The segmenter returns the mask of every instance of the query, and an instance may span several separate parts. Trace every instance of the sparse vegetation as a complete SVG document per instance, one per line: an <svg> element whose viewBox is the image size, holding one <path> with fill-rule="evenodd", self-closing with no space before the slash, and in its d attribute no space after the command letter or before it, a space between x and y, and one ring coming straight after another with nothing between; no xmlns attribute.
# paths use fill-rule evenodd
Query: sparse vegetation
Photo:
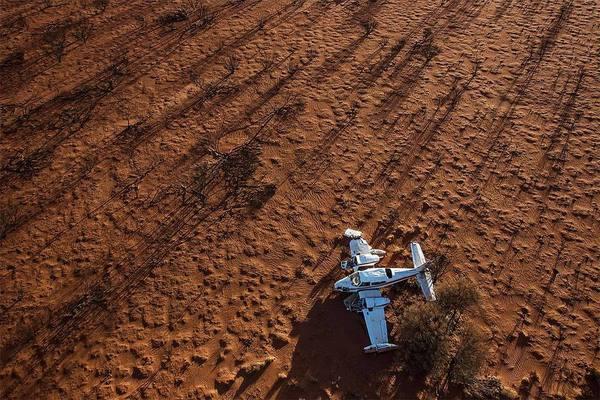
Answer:
<svg viewBox="0 0 600 400"><path fill-rule="evenodd" d="M266 184L268 185L260 186L253 190L249 200L249 204L252 209L258 209L262 208L267 201L276 193L276 185L272 184Z"/></svg>
<svg viewBox="0 0 600 400"><path fill-rule="evenodd" d="M598 214L598 135L594 113L598 46L593 40L594 2L443 1L403 4L381 0L286 0L182 0L177 2L86 0L4 1L0 29L6 39L0 57L0 294L0 398L343 398L512 399L519 398L600 400L597 284ZM360 354L369 339L362 316L345 312L339 295L331 295L333 282L344 275L337 265L349 241L341 235L346 226L364 230L375 246L389 252L381 266L409 266L408 241L422 242L440 301L426 304L414 279L385 290L395 303L386 308L390 342L407 345L383 356ZM453 279L466 272L483 296L467 281ZM365 368L343 368L357 361Z"/></svg>
<svg viewBox="0 0 600 400"><path fill-rule="evenodd" d="M12 230L15 225L17 221L16 212L13 208L8 208L0 211L0 240L4 239L8 233Z"/></svg>
<svg viewBox="0 0 600 400"><path fill-rule="evenodd" d="M374 21L370 19L369 20L365 20L361 22L361 26L363 27L364 31L364 36L368 36L374 31L377 26L377 23Z"/></svg>
<svg viewBox="0 0 600 400"><path fill-rule="evenodd" d="M402 360L406 371L413 376L428 377L433 386L438 390L445 391L448 385L466 386L473 381L485 359L484 341L481 333L463 318L465 311L475 306L479 298L475 289L467 280L460 280L440 286L437 292L438 301L429 303L420 303L407 308L403 315L397 342L402 348Z"/></svg>
<svg viewBox="0 0 600 400"><path fill-rule="evenodd" d="M458 279L458 280L440 285L438 292L438 300L437 305L447 319L448 329L450 333L457 328L465 311L476 305L479 301L479 295L472 283L465 279Z"/></svg>
<svg viewBox="0 0 600 400"><path fill-rule="evenodd" d="M414 50L428 61L431 60L441 52L440 48L433 43L434 38L434 34L430 28L426 28L423 33L422 39L414 45Z"/></svg>
<svg viewBox="0 0 600 400"><path fill-rule="evenodd" d="M61 62L66 47L66 43L67 25L53 24L48 26L42 35L42 39L46 47L48 52L54 56L58 62Z"/></svg>
<svg viewBox="0 0 600 400"><path fill-rule="evenodd" d="M24 177L30 177L43 167L44 163L45 153L42 149L26 156L22 154L17 154L10 157L7 162L2 168L5 171L9 171Z"/></svg>
<svg viewBox="0 0 600 400"><path fill-rule="evenodd" d="M6 56L0 63L0 72L3 70L9 70L15 68L17 68L23 64L24 60L24 51L15 51Z"/></svg>
<svg viewBox="0 0 600 400"><path fill-rule="evenodd" d="M257 145L245 145L238 149L227 155L222 166L222 170L224 174L224 178L230 188L240 188L252 176L258 165L259 161L260 147Z"/></svg>
<svg viewBox="0 0 600 400"><path fill-rule="evenodd" d="M186 0L184 4L187 11L191 13L204 9L206 9L206 5L205 7L203 0Z"/></svg>
<svg viewBox="0 0 600 400"><path fill-rule="evenodd" d="M228 75L233 75L239 66L239 60L232 55L231 55L226 58L225 64L224 64L227 71Z"/></svg>
<svg viewBox="0 0 600 400"><path fill-rule="evenodd" d="M464 397L468 400L515 400L519 397L513 390L504 386L497 377L487 377L475 379L464 389Z"/></svg>
<svg viewBox="0 0 600 400"><path fill-rule="evenodd" d="M195 28L203 28L208 26L214 19L214 14L210 11L208 7L201 2L195 1L197 2L192 2L187 4L186 8L189 14L194 14L196 17Z"/></svg>
<svg viewBox="0 0 600 400"><path fill-rule="evenodd" d="M448 343L445 337L447 324L441 311L435 303L425 303L414 305L406 308L402 318L402 323L396 341L403 350L402 353L403 363L407 372L416 376L429 374L438 362L448 356Z"/></svg>
<svg viewBox="0 0 600 400"><path fill-rule="evenodd" d="M196 196L202 200L204 199L204 195L202 193L209 180L209 174L211 167L208 163L203 163L195 169L194 174L192 178L192 191Z"/></svg>
<svg viewBox="0 0 600 400"><path fill-rule="evenodd" d="M442 381L442 388L445 388L446 384L451 384L465 386L469 385L478 372L485 360L486 351L484 347L484 339L481 333L471 325L468 324L461 328L457 335L458 340L454 344L454 355L449 361L446 374Z"/></svg>
<svg viewBox="0 0 600 400"><path fill-rule="evenodd" d="M92 2L92 6L97 9L100 13L103 13L107 8L110 3L110 0L93 0Z"/></svg>
<svg viewBox="0 0 600 400"><path fill-rule="evenodd" d="M175 23L184 21L188 19L189 17L187 10L181 8L174 11L168 12L160 16L157 21L161 26L170 27Z"/></svg>
<svg viewBox="0 0 600 400"><path fill-rule="evenodd" d="M90 36L93 29L93 25L87 19L83 19L76 24L73 28L73 36L79 41L85 44Z"/></svg>
<svg viewBox="0 0 600 400"><path fill-rule="evenodd" d="M281 120L286 120L295 119L299 113L300 113L305 109L306 105L302 99L288 98L285 103L274 111L276 116Z"/></svg>
<svg viewBox="0 0 600 400"><path fill-rule="evenodd" d="M440 278L444 275L447 269L450 264L450 262L446 256L442 254L434 256L430 261L430 265L429 269L434 283L438 282Z"/></svg>

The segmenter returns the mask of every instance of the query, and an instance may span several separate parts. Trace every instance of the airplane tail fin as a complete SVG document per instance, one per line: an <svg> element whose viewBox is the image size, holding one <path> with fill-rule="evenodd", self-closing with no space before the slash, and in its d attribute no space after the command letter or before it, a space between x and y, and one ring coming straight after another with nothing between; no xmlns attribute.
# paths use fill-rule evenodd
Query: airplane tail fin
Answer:
<svg viewBox="0 0 600 400"><path fill-rule="evenodd" d="M426 263L426 260L422 250L419 244L415 242L411 242L410 244L411 252L413 263L415 268L417 268Z"/></svg>
<svg viewBox="0 0 600 400"><path fill-rule="evenodd" d="M430 272L425 264L427 263L422 250L419 244L414 242L410 244L413 263L415 268L423 268L416 276L417 281L421 289L423 294L427 301L435 301L436 297L434 289L432 277Z"/></svg>

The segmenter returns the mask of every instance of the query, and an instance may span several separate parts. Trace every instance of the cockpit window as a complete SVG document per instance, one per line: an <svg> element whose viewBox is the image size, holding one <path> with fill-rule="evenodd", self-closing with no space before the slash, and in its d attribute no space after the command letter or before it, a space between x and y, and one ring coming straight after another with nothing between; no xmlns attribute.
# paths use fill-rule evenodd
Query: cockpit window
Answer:
<svg viewBox="0 0 600 400"><path fill-rule="evenodd" d="M350 274L350 279L353 285L356 286L360 286L361 283L360 276L357 272L351 275Z"/></svg>

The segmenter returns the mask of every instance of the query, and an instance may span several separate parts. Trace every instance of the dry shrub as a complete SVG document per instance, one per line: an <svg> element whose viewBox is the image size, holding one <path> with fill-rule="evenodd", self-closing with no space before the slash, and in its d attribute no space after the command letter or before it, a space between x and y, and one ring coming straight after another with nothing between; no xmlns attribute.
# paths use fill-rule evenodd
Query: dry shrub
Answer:
<svg viewBox="0 0 600 400"><path fill-rule="evenodd" d="M86 43L88 39L91 35L93 29L93 25L86 19L85 19L78 22L73 28L73 35L79 42Z"/></svg>
<svg viewBox="0 0 600 400"><path fill-rule="evenodd" d="M435 303L421 303L408 307L403 316L400 330L396 341L402 349L402 355L403 361L406 371L415 376L424 375L432 371L435 365L442 359L446 358L448 353L448 344L445 338L446 324L442 313Z"/></svg>
<svg viewBox="0 0 600 400"><path fill-rule="evenodd" d="M447 373L445 380L452 384L465 386L471 383L485 361L485 356L484 339L481 333L471 325L466 325L459 333L454 357L450 361L448 366Z"/></svg>
<svg viewBox="0 0 600 400"><path fill-rule="evenodd" d="M15 69L21 66L24 62L24 57L25 55L23 51L15 51L6 56L0 63L0 71L4 70L8 70Z"/></svg>
<svg viewBox="0 0 600 400"><path fill-rule="evenodd" d="M371 20L365 20L361 22L361 26L363 27L364 31L364 35L365 37L370 35L375 29L377 27L377 23L375 21Z"/></svg>
<svg viewBox="0 0 600 400"><path fill-rule="evenodd" d="M92 2L92 6L102 13L103 12L106 10L110 2L110 0L93 0Z"/></svg>
<svg viewBox="0 0 600 400"><path fill-rule="evenodd" d="M298 115L304 111L306 107L306 102L302 99L298 99L294 96L288 96L285 101L281 106L274 110L274 112L277 118L282 121L287 121L296 119Z"/></svg>
<svg viewBox="0 0 600 400"><path fill-rule="evenodd" d="M191 13L204 9L206 9L206 5L205 7L203 0L188 0L186 1L185 2L185 8Z"/></svg>
<svg viewBox="0 0 600 400"><path fill-rule="evenodd" d="M461 317L466 310L476 305L479 301L479 295L472 283L465 279L458 279L458 280L441 285L438 291L438 298L437 305L447 318L449 331L453 330L458 324Z"/></svg>
<svg viewBox="0 0 600 400"><path fill-rule="evenodd" d="M401 355L405 370L412 376L429 377L439 389L444 390L449 385L465 386L473 380L485 360L485 352L483 336L463 316L465 311L477 304L479 297L474 287L467 281L461 279L441 286L437 292L438 302L418 303L407 308L402 317L402 321L396 341L402 349Z"/></svg>
<svg viewBox="0 0 600 400"><path fill-rule="evenodd" d="M514 400L518 398L518 395L511 389L504 387L497 377L486 377L484 378L474 379L469 386L466 387L464 391L464 398L468 400Z"/></svg>
<svg viewBox="0 0 600 400"><path fill-rule="evenodd" d="M4 170L20 175L21 177L28 178L32 176L44 167L47 154L43 149L38 149L38 150L26 156L22 154L17 154L10 157L2 168Z"/></svg>
<svg viewBox="0 0 600 400"><path fill-rule="evenodd" d="M184 21L188 19L188 12L184 9L177 9L177 10L165 13L158 18L158 23L163 26L169 26L175 23Z"/></svg>
<svg viewBox="0 0 600 400"><path fill-rule="evenodd" d="M192 191L198 198L203 199L205 198L203 192L210 180L211 165L205 162L196 167L192 179Z"/></svg>
<svg viewBox="0 0 600 400"><path fill-rule="evenodd" d="M440 48L433 43L434 35L430 28L426 28L423 33L423 38L419 42L414 45L414 50L426 59L431 60L441 52Z"/></svg>
<svg viewBox="0 0 600 400"><path fill-rule="evenodd" d="M224 64L225 68L227 71L228 75L233 75L239 66L239 60L232 55L229 55L226 59Z"/></svg>
<svg viewBox="0 0 600 400"><path fill-rule="evenodd" d="M222 171L224 174L224 178L229 187L235 190L243 186L254 173L259 164L260 146L250 143L252 144L245 145L228 154L222 165Z"/></svg>
<svg viewBox="0 0 600 400"><path fill-rule="evenodd" d="M251 195L248 203L251 208L256 210L262 208L267 201L272 197L273 197L276 192L277 187L273 184L268 184L254 189Z"/></svg>
<svg viewBox="0 0 600 400"><path fill-rule="evenodd" d="M4 239L9 232L13 229L17 222L16 212L14 208L8 208L0 211L0 240Z"/></svg>
<svg viewBox="0 0 600 400"><path fill-rule="evenodd" d="M61 62L66 46L66 39L67 27L64 25L59 25L53 24L48 26L42 35L42 39L49 53L53 55L59 63Z"/></svg>
<svg viewBox="0 0 600 400"><path fill-rule="evenodd" d="M442 254L434 256L430 263L429 269L434 283L437 283L440 278L444 275L447 269L450 264L450 262L446 256Z"/></svg>
<svg viewBox="0 0 600 400"><path fill-rule="evenodd" d="M186 9L190 15L195 13L196 17L196 21L194 25L198 29L208 26L214 19L214 14L210 11L208 7L201 2L196 1L196 2L192 1L187 3Z"/></svg>

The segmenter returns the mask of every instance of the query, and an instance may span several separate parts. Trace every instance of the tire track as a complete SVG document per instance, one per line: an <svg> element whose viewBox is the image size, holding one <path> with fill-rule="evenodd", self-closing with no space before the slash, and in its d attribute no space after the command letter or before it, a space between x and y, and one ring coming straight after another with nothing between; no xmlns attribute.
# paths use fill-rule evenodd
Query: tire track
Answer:
<svg viewBox="0 0 600 400"><path fill-rule="evenodd" d="M159 123L148 126L141 124L128 127L117 135L116 143L123 145L128 144L129 148L134 148L140 144L145 140L158 132L165 126L177 117L184 115L187 110L194 109L198 112L198 108L206 101L206 97L212 97L217 94L219 85L213 85L206 90L206 96L200 98L192 104L186 105L174 115L165 117ZM96 151L81 164L86 168L81 169L81 173L77 173L75 180L69 184L64 185L47 201L33 213L30 212L26 213L24 218L18 218L18 222L10 227L10 233L21 226L37 217L47 206L54 203L65 193L71 190L89 174L101 162L110 158L114 152L110 152L108 156L99 159L97 155L109 151L105 148L100 151ZM268 90L258 103L246 111L246 115L250 116L263 106L278 93L282 86L294 76L301 69L296 68L290 70L287 77L278 81L275 86ZM223 131L239 129L240 124L244 121L236 121ZM232 93L226 93L226 95L230 94L237 93L239 89L235 88L230 88ZM271 15L283 15L280 9ZM250 83L256 80L258 76L254 76L249 82ZM236 45L240 45L242 42L235 40ZM221 133L220 138L226 134ZM44 245L40 251L46 248ZM261 71L260 74L264 73L266 71ZM309 62L313 59L309 57ZM297 7L300 3L296 2Z"/></svg>
<svg viewBox="0 0 600 400"><path fill-rule="evenodd" d="M226 84L235 71L230 70L217 81L209 85L198 95L190 98L155 121L141 122L128 126L94 150L82 162L69 168L63 176L48 186L56 189L39 202L34 202L31 208L19 214L15 222L6 233L11 233L40 216L47 208L57 203L63 196L76 188L78 184L88 177L104 163L112 160L117 156L130 154L139 146L146 141L154 137L166 127L179 119L186 118L190 112L197 112L201 111L210 112L219 106L242 94L254 82L260 79L274 68L278 67L292 55L288 54L280 60L267 65L250 77L239 84L231 85ZM35 252L38 254L50 246L66 232L62 230ZM92 217L111 202L107 201L92 213L87 215L67 230L75 228L79 223ZM122 188L117 189L117 193L123 193L127 185ZM113 201L119 196L112 196ZM197 152L196 156L202 155Z"/></svg>
<svg viewBox="0 0 600 400"><path fill-rule="evenodd" d="M212 12L198 11L195 20L191 19L187 24L182 26L162 37L158 43L153 43L148 50L130 59L124 55L121 59L103 70L98 74L81 82L78 87L68 92L59 94L58 96L31 109L22 115L18 116L8 123L4 123L2 127L9 135L20 134L19 141L24 137L31 138L36 132L44 130L44 124L49 125L47 129L51 130L53 120L47 116L49 112L58 112L57 108L69 106L76 108L78 99L67 101L73 94L81 91L80 87L84 88L102 85L107 78L107 71L111 70L115 64L119 65L121 75L129 75L120 80L113 90L116 94L116 89L123 89L143 76L152 68L170 55L198 33L209 31L221 13L228 11L236 12L236 8L228 8L228 3L224 3L224 8L216 9ZM256 0L246 4L247 7L261 0ZM153 57L157 60L148 64L147 61ZM40 122L31 126L31 120ZM128 54L125 48L122 54ZM225 13L221 18L227 18ZM161 56L155 57L158 52Z"/></svg>
<svg viewBox="0 0 600 400"><path fill-rule="evenodd" d="M247 2L240 7L230 2L225 1L210 11L204 7L187 11L187 20L177 23L177 26L171 25L173 29L165 31L165 27L158 18L150 24L143 23L132 31L125 32L121 34L111 42L111 47L121 48L120 54L135 54L131 59L135 60L138 52L143 54L137 57L141 60L145 60L161 51L167 51L172 46L178 47L178 40L187 40L201 30L208 30L221 15L230 11L235 12L237 7L241 12L247 7L261 1L255 0L251 2ZM22 82L17 82L21 85L26 84L42 73L46 73L52 68L60 64L56 59L55 55L42 49L42 54L38 57L24 61L17 71ZM68 33L84 20L76 20L68 19L58 23L50 24L46 29L62 29L65 41L63 45L63 57L80 46L80 42L75 38L67 42ZM115 21L113 16L108 26L102 26L102 30L111 30L112 25L120 23L120 20ZM130 12L126 11L118 15L129 16ZM16 52L24 55L26 50L21 49ZM187 34L191 35L187 39L182 38ZM39 34L44 37L45 31ZM85 84L88 79L79 84Z"/></svg>
<svg viewBox="0 0 600 400"><path fill-rule="evenodd" d="M65 344L72 334L96 323L109 313L107 306L113 306L125 300L134 291L142 285L144 280L162 261L173 249L191 238L199 225L214 218L218 220L231 217L233 211L246 207L248 203L246 184L255 172L247 163L257 156L255 148L270 134L265 130L273 121L278 125L287 120L281 114L280 109L276 109L263 120L249 140L223 156L210 170L202 186L197 191L199 195L191 199L164 219L158 228L149 234L149 239L141 242L132 249L134 255L128 257L112 269L106 268L103 276L85 284L84 293L52 313L48 326L32 326L28 330L32 335L9 339L8 344L1 350L1 364L3 368L20 353L35 342L36 358L42 358L60 351L61 344ZM32 384L15 383L7 388L3 395L12 395L17 386L26 386L31 390L37 385L37 381ZM123 270L125 265L131 265L129 274Z"/></svg>

